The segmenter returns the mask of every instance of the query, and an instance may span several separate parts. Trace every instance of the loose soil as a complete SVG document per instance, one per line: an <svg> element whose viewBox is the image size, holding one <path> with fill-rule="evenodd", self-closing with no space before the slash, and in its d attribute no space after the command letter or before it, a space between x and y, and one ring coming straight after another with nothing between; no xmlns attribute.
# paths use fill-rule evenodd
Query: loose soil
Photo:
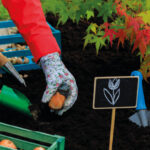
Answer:
<svg viewBox="0 0 150 150"><path fill-rule="evenodd" d="M70 70L75 77L78 85L79 93L78 99L73 107L61 117L49 112L48 108L43 111L38 120L36 121L22 114L3 106L0 106L0 122L2 122L33 130L37 130L45 133L54 134L65 136L66 140L66 145L65 150L104 150L108 149L111 118L111 110L93 110L92 107L93 91L94 77L99 76L126 76L130 75L132 71L139 69L139 57L131 53L131 48L127 41L123 49L121 46L118 51L116 50L117 44L115 44L111 47L103 48L97 56L94 45L88 45L83 51L83 38L85 35L85 31L89 23L85 21L80 21L78 25L69 21L64 25L60 25L56 27L57 18L50 14L47 14L47 20L55 27L61 31L62 37L62 59L67 68ZM139 127L128 120L128 117L135 113L135 109L120 109L116 111L116 117L114 133L114 137L113 150L150 150L150 128ZM24 87L9 74L5 74L0 80L1 86L4 84L13 88L17 89L28 97L33 104L41 104L40 101L44 90L46 86L45 78L42 70L35 70L33 71L25 71L20 73L24 75L26 74L29 76L25 78L27 84L27 88ZM149 109L150 101L150 85L143 81L143 86L146 103Z"/></svg>

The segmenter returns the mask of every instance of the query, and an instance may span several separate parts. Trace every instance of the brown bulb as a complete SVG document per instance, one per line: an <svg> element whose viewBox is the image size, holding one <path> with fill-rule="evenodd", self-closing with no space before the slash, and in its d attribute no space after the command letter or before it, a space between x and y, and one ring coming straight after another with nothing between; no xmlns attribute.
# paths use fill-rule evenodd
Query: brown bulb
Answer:
<svg viewBox="0 0 150 150"><path fill-rule="evenodd" d="M56 94L52 96L51 100L49 102L49 106L51 109L58 110L62 108L64 104L66 97L58 92L56 92Z"/></svg>

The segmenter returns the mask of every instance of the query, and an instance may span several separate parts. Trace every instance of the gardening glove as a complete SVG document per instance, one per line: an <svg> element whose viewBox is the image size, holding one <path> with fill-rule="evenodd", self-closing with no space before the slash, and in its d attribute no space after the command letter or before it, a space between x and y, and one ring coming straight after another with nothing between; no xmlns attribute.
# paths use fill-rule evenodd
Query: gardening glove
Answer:
<svg viewBox="0 0 150 150"><path fill-rule="evenodd" d="M63 90L64 89L65 91L67 87L68 89L68 94L63 107L61 110L55 112L59 115L61 115L65 112L72 107L75 102L77 98L78 92L78 90L75 79L71 73L70 73L61 60L59 55L56 51L55 53L52 53L45 56L41 57L40 62L40 64L42 68L46 78L47 86L42 98L42 102L45 103L49 102L52 97L56 92L59 89Z"/></svg>

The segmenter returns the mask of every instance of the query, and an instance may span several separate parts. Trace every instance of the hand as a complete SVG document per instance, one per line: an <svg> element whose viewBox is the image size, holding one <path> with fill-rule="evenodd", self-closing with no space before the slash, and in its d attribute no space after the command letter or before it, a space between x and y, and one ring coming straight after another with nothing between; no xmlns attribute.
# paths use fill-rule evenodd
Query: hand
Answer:
<svg viewBox="0 0 150 150"><path fill-rule="evenodd" d="M78 92L78 90L75 79L71 73L70 73L61 60L59 55L56 51L56 53L49 54L45 56L43 56L40 60L40 64L44 72L46 78L47 86L42 98L42 102L45 103L49 102L51 98L56 92L59 88L62 90L68 88L69 92L67 93L69 93L62 109L55 112L59 115L61 115L65 112L72 107L75 102L77 98Z"/></svg>

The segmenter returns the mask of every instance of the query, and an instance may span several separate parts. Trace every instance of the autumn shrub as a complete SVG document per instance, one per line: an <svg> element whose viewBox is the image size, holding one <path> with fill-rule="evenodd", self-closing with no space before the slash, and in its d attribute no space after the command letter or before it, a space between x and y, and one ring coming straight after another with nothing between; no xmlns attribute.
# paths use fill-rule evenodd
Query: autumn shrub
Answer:
<svg viewBox="0 0 150 150"><path fill-rule="evenodd" d="M86 32L86 36L84 38L84 42L83 46L84 48L89 44L94 44L96 49L97 55L103 47L110 45L112 47L114 40L118 42L117 46L121 45L124 46L126 40L128 41L132 48L132 53L138 50L138 55L140 55L141 65L140 69L139 69L142 73L145 80L150 76L150 37L150 1L148 0L89 0L59 0L55 1L51 0L43 0L43 8L45 12L50 11L55 15L59 16L58 24L62 23L62 24L66 23L69 18L74 22L78 23L81 19L87 19L90 24L85 32ZM100 25L95 22L90 22L92 17L97 17L102 20ZM95 9L99 13L95 14Z"/></svg>
<svg viewBox="0 0 150 150"><path fill-rule="evenodd" d="M111 22L104 22L103 24L99 25L92 23L91 24L88 28L86 32L88 34L83 38L85 38L84 47L89 43L95 43L97 52L104 46L106 45L106 40L112 47L113 41L117 39L118 43L118 49L119 47L120 43L123 47L124 45L125 40L128 40L132 48L132 54L135 50L139 51L138 55L140 55L141 65L139 70L141 71L145 80L147 81L147 78L150 77L150 25L149 27L150 19L149 21L150 15L150 1L146 0L137 1L131 0L115 0L113 4L114 6L115 4L116 12L114 15L115 16L112 20Z"/></svg>

